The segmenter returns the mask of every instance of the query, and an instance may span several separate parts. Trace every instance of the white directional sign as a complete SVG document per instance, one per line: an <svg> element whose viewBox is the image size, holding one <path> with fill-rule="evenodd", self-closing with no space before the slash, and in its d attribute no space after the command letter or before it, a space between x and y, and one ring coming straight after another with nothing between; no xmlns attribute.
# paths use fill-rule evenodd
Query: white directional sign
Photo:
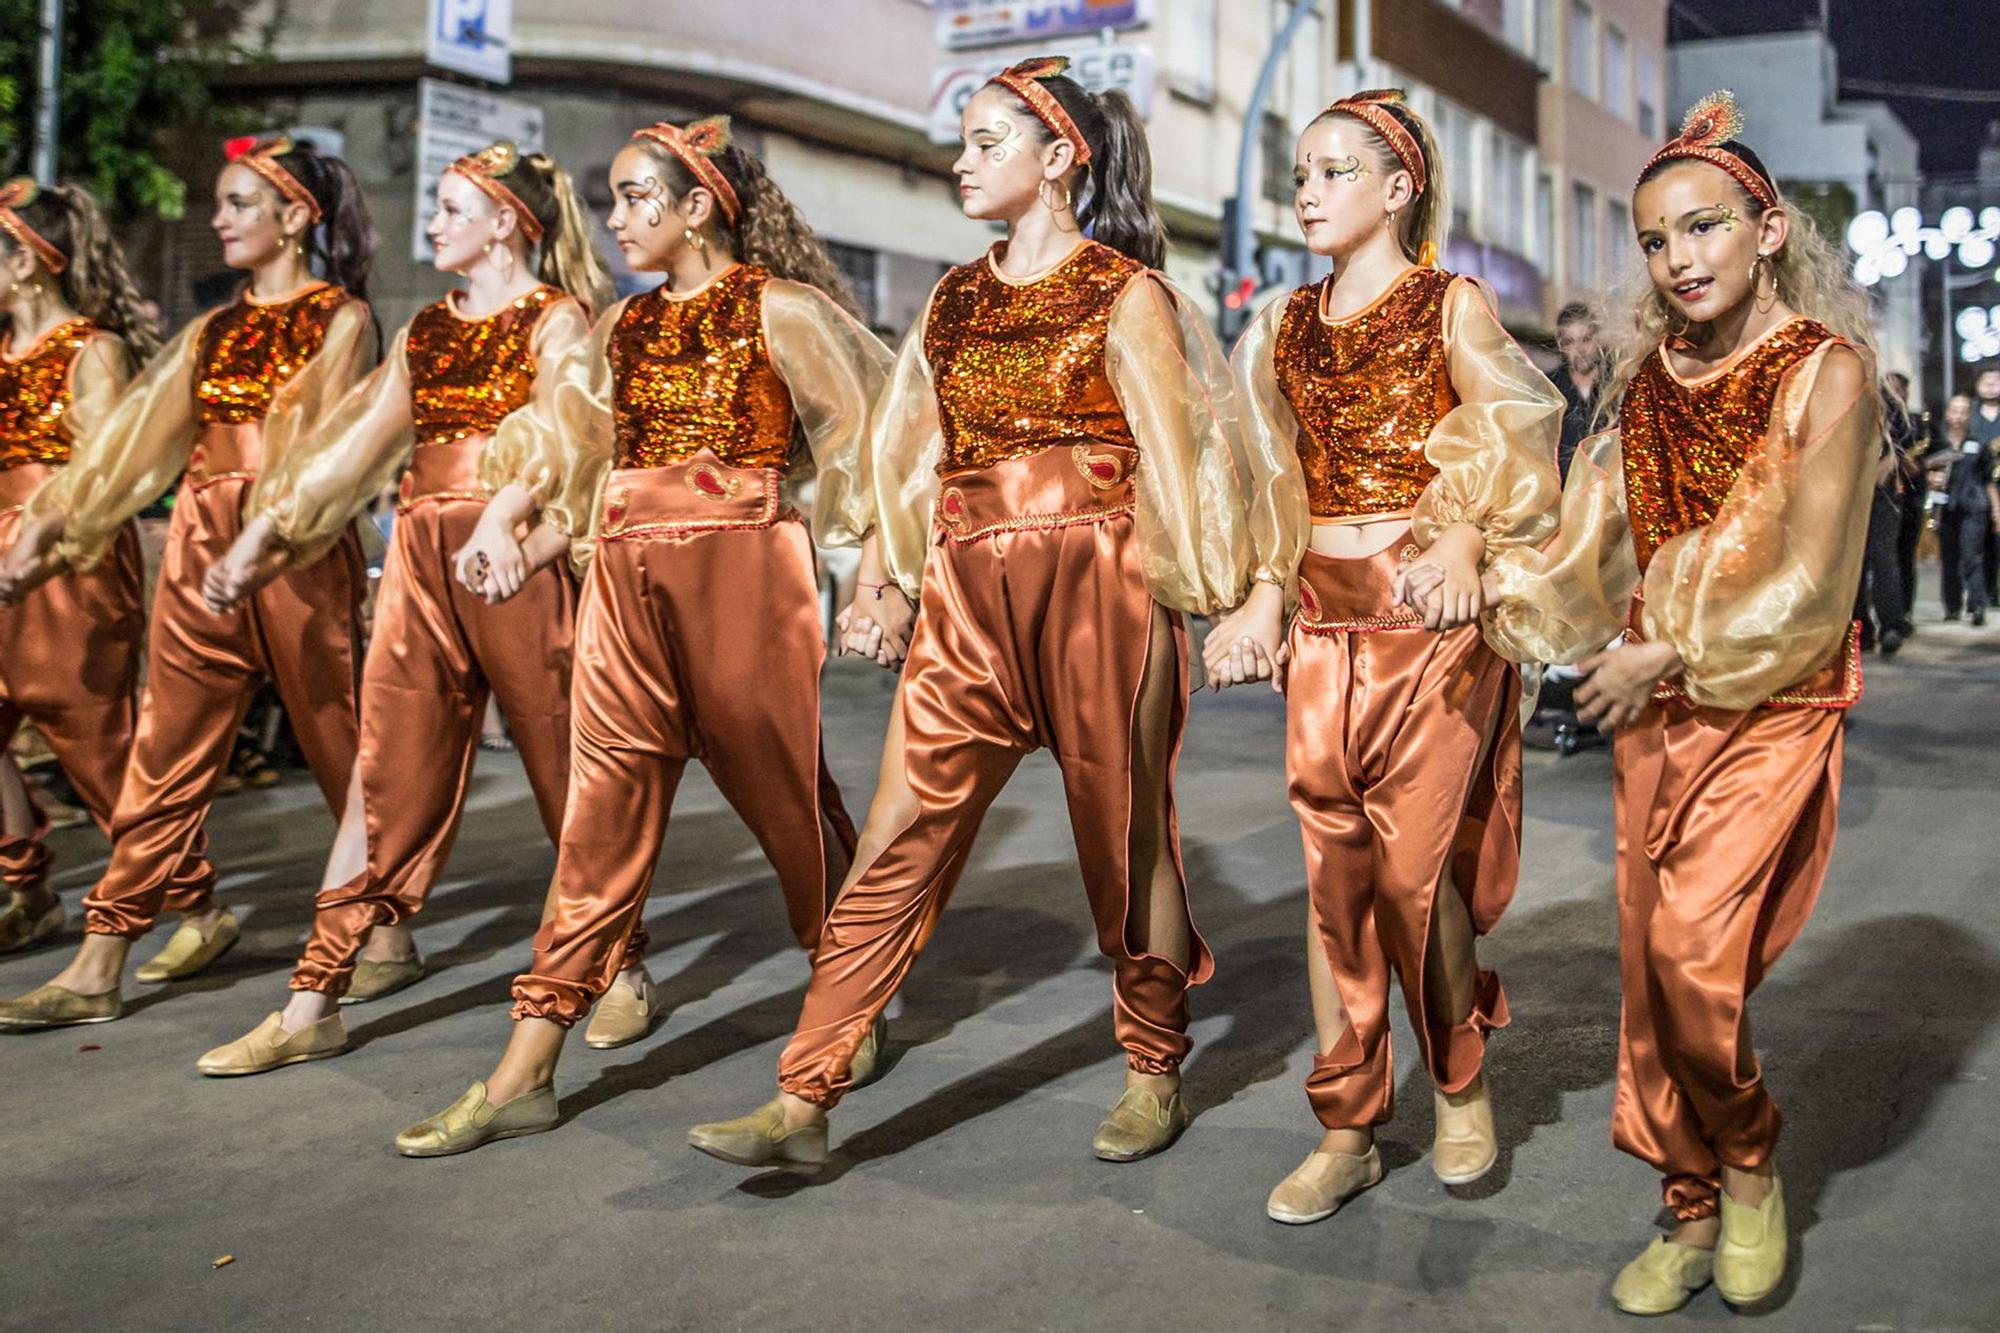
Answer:
<svg viewBox="0 0 2000 1333"><path fill-rule="evenodd" d="M511 81L512 0L429 0L429 23L426 58L430 65L503 85Z"/></svg>
<svg viewBox="0 0 2000 1333"><path fill-rule="evenodd" d="M1093 93L1117 87L1133 99L1143 117L1150 118L1155 85L1156 61L1150 47L1120 42L1059 48L1039 53L1067 56L1071 62L1069 73ZM933 143L953 143L959 139L960 116L967 101L996 74L1018 60L1020 56L983 57L969 55L942 63L933 74L927 132Z"/></svg>
<svg viewBox="0 0 2000 1333"><path fill-rule="evenodd" d="M543 149L543 111L533 103L491 94L428 77L419 81L420 101L417 137L413 258L428 263L434 254L425 230L436 207L436 183L441 173L457 158L474 153L501 139L513 141L524 153Z"/></svg>

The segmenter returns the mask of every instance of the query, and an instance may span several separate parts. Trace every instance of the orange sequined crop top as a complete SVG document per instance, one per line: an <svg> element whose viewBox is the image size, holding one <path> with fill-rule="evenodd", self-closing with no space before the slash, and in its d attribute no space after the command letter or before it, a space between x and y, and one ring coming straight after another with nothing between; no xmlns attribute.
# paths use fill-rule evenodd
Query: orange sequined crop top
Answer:
<svg viewBox="0 0 2000 1333"><path fill-rule="evenodd" d="M1689 382L1674 375L1661 347L1645 360L1627 387L1620 411L1620 432L1629 520L1639 568L1645 571L1655 551L1670 538L1713 521L1755 443L1767 433L1776 396L1786 373L1835 335L1821 323L1801 317L1782 325L1725 368Z"/></svg>
<svg viewBox="0 0 2000 1333"><path fill-rule="evenodd" d="M771 361L762 318L762 297L771 275L761 268L738 264L685 298L676 299L663 289L637 296L628 303L610 337L608 352L612 375L617 467L658 467L686 459L705 446L731 466L784 468L790 460L796 416L788 388Z"/></svg>
<svg viewBox="0 0 2000 1333"><path fill-rule="evenodd" d="M90 320L79 318L65 323L48 332L34 349L18 361L0 355L0 471L29 463L60 465L70 460L71 438L65 416L71 404L70 372L76 357L99 330Z"/></svg>
<svg viewBox="0 0 2000 1333"><path fill-rule="evenodd" d="M201 331L198 351L196 391L198 420L202 425L258 423L265 418L275 391L314 358L322 347L335 312L354 298L342 288L323 284L282 300L262 304L243 297L216 311Z"/></svg>
<svg viewBox="0 0 2000 1333"><path fill-rule="evenodd" d="M1144 266L1107 246L1088 241L1047 274L1030 282L1012 283L997 274L990 255L947 272L933 296L922 344L934 379L943 442L940 473L988 467L1054 446L1088 441L1132 448L1135 440L1106 372L1106 348L1111 314L1118 297Z"/></svg>
<svg viewBox="0 0 2000 1333"><path fill-rule="evenodd" d="M1367 308L1335 323L1322 318L1323 283L1296 289L1283 311L1273 350L1277 382L1300 424L1297 445L1314 518L1410 512L1438 471L1425 456L1426 445L1439 420L1459 403L1449 377L1442 327L1446 295L1456 275L1439 269L1415 268Z"/></svg>
<svg viewBox="0 0 2000 1333"><path fill-rule="evenodd" d="M405 354L410 383L417 446L446 443L492 433L506 417L527 404L537 369L532 352L536 328L543 314L555 303L566 298L562 292L545 286L524 294L492 314L476 320L456 314L450 299L424 308L410 322Z"/></svg>

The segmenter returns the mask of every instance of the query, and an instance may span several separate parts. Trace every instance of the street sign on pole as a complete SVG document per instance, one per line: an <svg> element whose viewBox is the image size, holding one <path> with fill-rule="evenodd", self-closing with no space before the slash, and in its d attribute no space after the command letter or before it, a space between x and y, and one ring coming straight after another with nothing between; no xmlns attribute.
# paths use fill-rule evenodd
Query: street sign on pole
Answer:
<svg viewBox="0 0 2000 1333"><path fill-rule="evenodd" d="M503 85L511 82L512 0L429 0L429 24L425 59L432 66Z"/></svg>
<svg viewBox="0 0 2000 1333"><path fill-rule="evenodd" d="M1074 37L1104 30L1146 26L1154 20L1155 0L935 0L934 35L938 44L952 50Z"/></svg>
<svg viewBox="0 0 2000 1333"><path fill-rule="evenodd" d="M1131 97L1143 118L1151 118L1157 64L1151 48L1122 41L1056 48L1043 54L1067 56L1071 62L1069 74L1090 91L1099 94L1115 87ZM953 143L959 140L960 118L966 102L995 75L1016 61L1017 56L966 56L944 62L933 73L927 130L932 143Z"/></svg>
<svg viewBox="0 0 2000 1333"><path fill-rule="evenodd" d="M419 79L420 105L416 131L416 168L412 255L417 261L430 262L434 252L425 231L436 208L436 184L441 174L457 158L478 152L498 140L510 140L524 153L542 151L544 130L542 109L533 103L500 96L439 80Z"/></svg>

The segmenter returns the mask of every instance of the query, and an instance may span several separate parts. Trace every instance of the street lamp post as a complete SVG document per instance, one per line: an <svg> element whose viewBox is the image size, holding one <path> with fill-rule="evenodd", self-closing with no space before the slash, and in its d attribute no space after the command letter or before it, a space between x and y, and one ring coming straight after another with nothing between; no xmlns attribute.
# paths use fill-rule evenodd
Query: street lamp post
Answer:
<svg viewBox="0 0 2000 1333"><path fill-rule="evenodd" d="M1228 251L1225 265L1222 318L1226 332L1233 333L1231 311L1228 298L1252 273L1255 244L1252 193L1252 184L1264 108L1277 71L1296 34L1314 8L1317 0L1294 0L1288 20L1272 40L1244 114L1236 178L1236 192L1227 241Z"/></svg>
<svg viewBox="0 0 2000 1333"><path fill-rule="evenodd" d="M41 30L38 57L38 81L33 158L33 174L38 184L45 187L53 185L56 177L59 124L61 58L63 34L63 0L43 0Z"/></svg>
<svg viewBox="0 0 2000 1333"><path fill-rule="evenodd" d="M1946 210L1935 225L1926 225L1918 208L1902 207L1892 215L1868 209L1851 220L1846 233L1847 246L1856 256L1851 274L1857 283L1867 288L1904 273L1918 254L1942 265L1940 284L1944 335L1944 390L1947 400L1955 390L1955 362L1974 345L1969 338L1965 349L1957 351L1950 345L1955 328L1952 309L1953 259L1966 270L1985 270L2000 254L2000 206L1986 206L1976 217L1970 208L1958 206ZM1970 288L1988 280L1982 276L1961 285ZM1992 279L2000 282L2000 271Z"/></svg>

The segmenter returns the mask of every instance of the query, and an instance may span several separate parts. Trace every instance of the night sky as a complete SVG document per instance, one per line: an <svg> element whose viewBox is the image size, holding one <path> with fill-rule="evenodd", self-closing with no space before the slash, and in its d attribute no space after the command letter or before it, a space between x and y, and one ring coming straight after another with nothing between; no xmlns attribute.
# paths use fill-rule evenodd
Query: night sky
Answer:
<svg viewBox="0 0 2000 1333"><path fill-rule="evenodd" d="M1882 95L1844 86L1852 79L2000 92L2000 5L1993 0L1828 0L1832 37L1837 47L1844 96L1887 100L1921 143L1921 167L1933 178L1972 172L1989 122L2000 118L2000 98L1982 103ZM1819 0L1672 0L1672 35L1676 40L1787 30L1816 23L1821 8Z"/></svg>

